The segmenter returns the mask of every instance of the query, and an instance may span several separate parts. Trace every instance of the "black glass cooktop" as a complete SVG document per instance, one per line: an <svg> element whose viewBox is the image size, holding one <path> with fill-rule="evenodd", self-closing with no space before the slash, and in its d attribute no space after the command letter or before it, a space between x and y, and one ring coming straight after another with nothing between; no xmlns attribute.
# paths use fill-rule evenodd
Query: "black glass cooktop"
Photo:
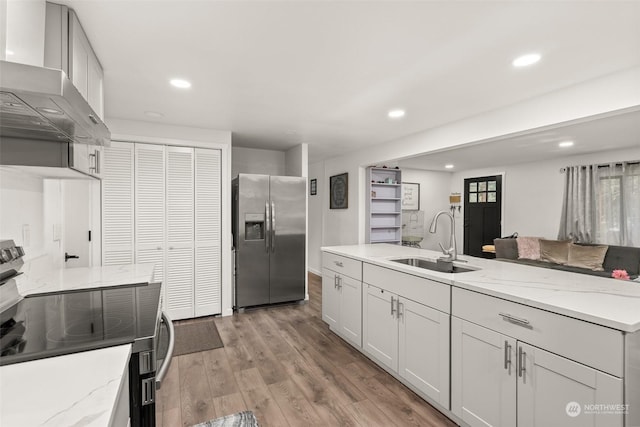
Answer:
<svg viewBox="0 0 640 427"><path fill-rule="evenodd" d="M0 314L0 366L14 363L118 345L148 339L153 340L156 331L161 285L157 283L141 286L115 288L59 294L37 295L26 297Z"/></svg>

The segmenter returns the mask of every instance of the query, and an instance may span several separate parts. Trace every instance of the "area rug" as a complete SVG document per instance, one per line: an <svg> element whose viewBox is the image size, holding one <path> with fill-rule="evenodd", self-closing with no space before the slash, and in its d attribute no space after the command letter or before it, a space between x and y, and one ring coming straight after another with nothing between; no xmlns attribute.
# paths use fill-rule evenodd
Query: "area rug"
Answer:
<svg viewBox="0 0 640 427"><path fill-rule="evenodd" d="M256 418L252 411L245 411L223 417L219 418L195 425L194 427L259 427Z"/></svg>
<svg viewBox="0 0 640 427"><path fill-rule="evenodd" d="M174 322L175 338L174 356L176 356L223 347L223 343L217 330L213 316L200 319L180 321Z"/></svg>

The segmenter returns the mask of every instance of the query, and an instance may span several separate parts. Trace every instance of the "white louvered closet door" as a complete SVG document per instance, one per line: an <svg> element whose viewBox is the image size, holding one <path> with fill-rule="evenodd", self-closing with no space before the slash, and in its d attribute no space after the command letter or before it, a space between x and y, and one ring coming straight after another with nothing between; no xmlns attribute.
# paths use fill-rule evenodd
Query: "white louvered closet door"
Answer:
<svg viewBox="0 0 640 427"><path fill-rule="evenodd" d="M135 263L155 263L154 281L164 281L165 226L165 150L164 146L145 144L135 144Z"/></svg>
<svg viewBox="0 0 640 427"><path fill-rule="evenodd" d="M195 149L195 156L195 306L195 316L203 316L221 313L221 155L220 150L206 149Z"/></svg>
<svg viewBox="0 0 640 427"><path fill-rule="evenodd" d="M102 228L103 236L102 265L130 264L134 262L134 242L133 238L134 220L134 149L132 144L112 142L110 147L105 147L103 151L104 159L102 185Z"/></svg>
<svg viewBox="0 0 640 427"><path fill-rule="evenodd" d="M167 156L166 194L167 232L167 262L165 286L165 306L171 319L179 319L190 318L194 316L194 149L186 147L176 147L168 146L166 150Z"/></svg>

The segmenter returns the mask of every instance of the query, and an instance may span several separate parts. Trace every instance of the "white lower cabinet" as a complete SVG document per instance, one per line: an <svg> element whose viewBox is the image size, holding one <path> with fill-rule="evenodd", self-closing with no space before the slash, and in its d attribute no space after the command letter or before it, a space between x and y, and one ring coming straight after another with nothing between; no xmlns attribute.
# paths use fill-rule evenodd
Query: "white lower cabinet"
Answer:
<svg viewBox="0 0 640 427"><path fill-rule="evenodd" d="M322 317L325 322L329 324L330 328L356 347L361 348L362 344L362 336L361 332L362 328L361 293L361 282L355 279L324 268L322 282Z"/></svg>
<svg viewBox="0 0 640 427"><path fill-rule="evenodd" d="M623 402L623 383L621 379L584 365L459 318L452 317L451 324L451 411L470 426L491 426L546 427L583 426L608 427L623 426L623 411L610 409Z"/></svg>
<svg viewBox="0 0 640 427"><path fill-rule="evenodd" d="M363 293L363 350L372 358L398 375L418 390L447 408L449 407L449 315L370 284L364 284Z"/></svg>

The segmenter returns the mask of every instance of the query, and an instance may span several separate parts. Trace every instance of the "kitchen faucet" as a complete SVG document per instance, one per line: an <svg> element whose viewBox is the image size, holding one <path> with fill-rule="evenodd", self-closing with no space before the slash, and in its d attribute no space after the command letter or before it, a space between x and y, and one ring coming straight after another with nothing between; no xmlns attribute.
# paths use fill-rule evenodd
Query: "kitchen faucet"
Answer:
<svg viewBox="0 0 640 427"><path fill-rule="evenodd" d="M430 233L435 233L437 228L437 220L441 215L445 215L449 217L451 221L450 248L446 250L440 242L439 245L443 253L447 257L440 257L439 260L448 262L452 262L457 260L457 249L455 233L455 221L454 216L450 213L446 211L439 211L436 215L432 221L429 230Z"/></svg>

